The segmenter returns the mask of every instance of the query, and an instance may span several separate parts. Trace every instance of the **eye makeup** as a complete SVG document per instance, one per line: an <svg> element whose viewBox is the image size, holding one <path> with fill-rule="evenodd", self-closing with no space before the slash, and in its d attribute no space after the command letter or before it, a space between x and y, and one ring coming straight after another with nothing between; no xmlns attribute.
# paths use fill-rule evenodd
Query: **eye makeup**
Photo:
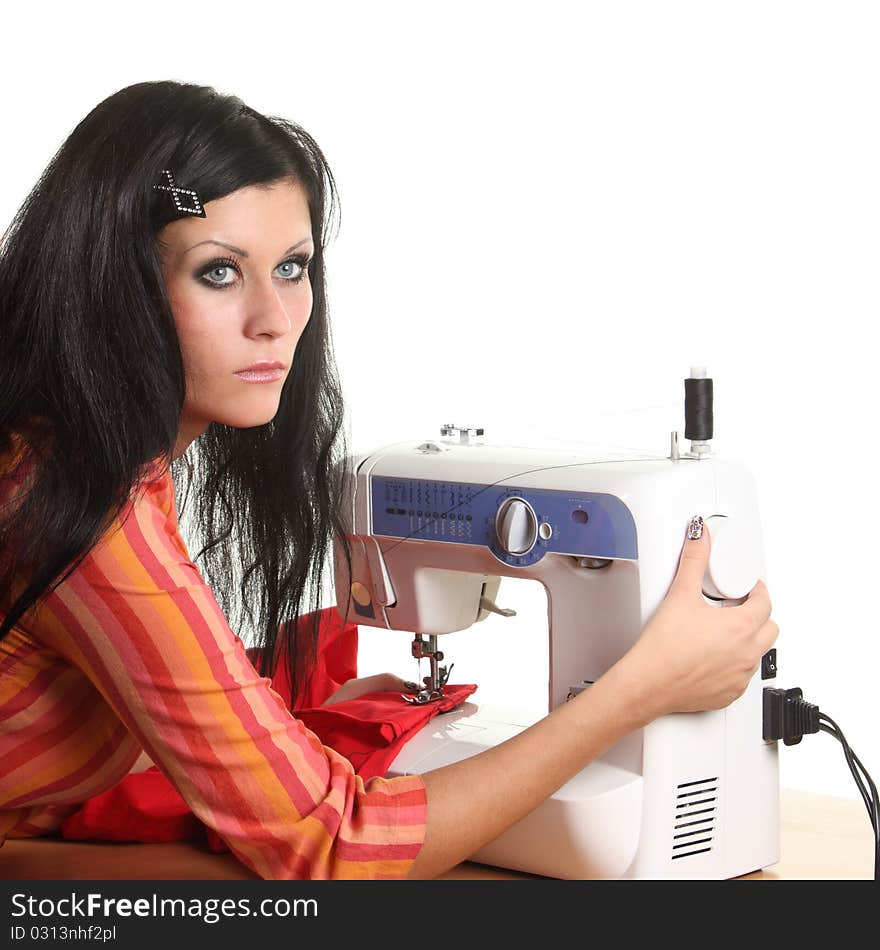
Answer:
<svg viewBox="0 0 880 950"><path fill-rule="evenodd" d="M197 282L213 289L224 290L235 285L236 281L228 282L219 282L207 279L208 274L217 269L230 269L241 275L241 265L239 260L231 256L216 258L198 269L194 275ZM303 281L307 273L307 268L313 258L307 254L300 254L290 256L279 264L279 268L289 264L295 264L301 269L296 277L281 277L284 282L291 284L297 284Z"/></svg>

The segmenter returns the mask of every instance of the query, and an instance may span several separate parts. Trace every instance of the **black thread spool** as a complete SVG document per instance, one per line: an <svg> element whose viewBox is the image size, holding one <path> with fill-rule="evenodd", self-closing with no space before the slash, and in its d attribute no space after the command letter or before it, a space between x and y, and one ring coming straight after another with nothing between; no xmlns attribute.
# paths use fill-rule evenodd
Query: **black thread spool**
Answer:
<svg viewBox="0 0 880 950"><path fill-rule="evenodd" d="M713 438L713 380L704 376L695 376L692 369L692 377L684 379L685 387L685 438L694 441L706 441Z"/></svg>

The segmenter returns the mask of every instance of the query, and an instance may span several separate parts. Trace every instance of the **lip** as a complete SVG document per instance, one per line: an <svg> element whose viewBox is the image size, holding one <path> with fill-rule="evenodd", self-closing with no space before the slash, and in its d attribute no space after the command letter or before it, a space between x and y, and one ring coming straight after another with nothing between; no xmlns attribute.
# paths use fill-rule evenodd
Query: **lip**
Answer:
<svg viewBox="0 0 880 950"><path fill-rule="evenodd" d="M282 378L285 368L284 364L279 361L260 361L242 370L235 372L235 375L244 381L255 383L261 383L277 381Z"/></svg>
<svg viewBox="0 0 880 950"><path fill-rule="evenodd" d="M251 371L242 371L235 373L236 376L244 381L255 383L262 383L280 380L283 376L283 370L279 369L271 369L273 370Z"/></svg>
<svg viewBox="0 0 880 950"><path fill-rule="evenodd" d="M236 372L236 374L250 372L262 372L277 369L282 370L286 368L282 362L278 361L259 361Z"/></svg>

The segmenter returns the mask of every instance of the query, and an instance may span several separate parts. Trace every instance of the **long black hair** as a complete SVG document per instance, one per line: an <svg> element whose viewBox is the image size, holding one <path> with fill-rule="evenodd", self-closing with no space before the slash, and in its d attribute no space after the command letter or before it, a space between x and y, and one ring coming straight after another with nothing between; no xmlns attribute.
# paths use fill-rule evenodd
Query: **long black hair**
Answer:
<svg viewBox="0 0 880 950"><path fill-rule="evenodd" d="M343 401L330 344L324 264L326 242L339 206L334 179L318 144L295 122L255 111L238 98L208 87L165 80L133 84L106 98L80 122L58 150L13 219L0 248L0 456L19 459L5 476L23 486L0 511L0 605L8 606L0 638L74 570L145 482L160 455L171 469L181 523L193 484L195 507L191 520L204 545L194 559L234 629L246 617L254 630L260 672L271 677L284 654L293 686L314 664L324 572L334 535L339 536L350 571L350 554L339 512L346 460ZM184 366L156 245L157 232L179 215L168 192L154 190L163 169L172 169L176 183L196 189L203 204L250 185L295 181L307 192L315 250L309 266L313 308L282 391L276 416L265 425L241 429L213 422L177 460L173 455L185 393ZM314 614L308 637L297 636L304 615L303 604Z"/></svg>

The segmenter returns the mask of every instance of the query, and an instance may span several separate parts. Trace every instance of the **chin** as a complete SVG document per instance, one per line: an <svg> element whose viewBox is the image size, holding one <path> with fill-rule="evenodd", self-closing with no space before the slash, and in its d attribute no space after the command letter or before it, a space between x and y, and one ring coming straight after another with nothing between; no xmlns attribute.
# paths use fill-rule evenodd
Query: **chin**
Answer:
<svg viewBox="0 0 880 950"><path fill-rule="evenodd" d="M274 419L278 410L277 401L273 407L262 411L234 412L215 417L215 421L234 428L250 428L266 425Z"/></svg>

